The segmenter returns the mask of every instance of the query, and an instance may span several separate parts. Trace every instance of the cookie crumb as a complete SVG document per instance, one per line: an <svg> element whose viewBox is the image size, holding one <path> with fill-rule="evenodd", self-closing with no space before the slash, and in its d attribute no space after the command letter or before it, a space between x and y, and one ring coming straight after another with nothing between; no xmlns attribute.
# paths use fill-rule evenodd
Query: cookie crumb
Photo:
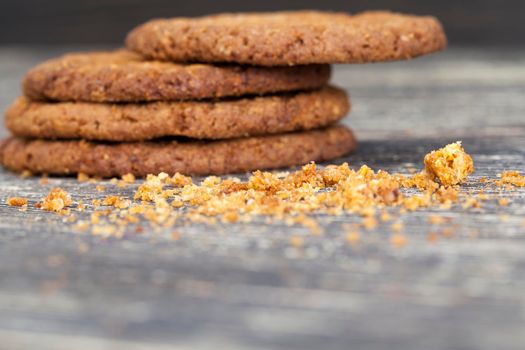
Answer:
<svg viewBox="0 0 525 350"><path fill-rule="evenodd" d="M42 200L41 207L44 210L48 211L61 212L64 208L69 206L72 204L72 200L70 194L66 191L58 187L52 189L48 195Z"/></svg>
<svg viewBox="0 0 525 350"><path fill-rule="evenodd" d="M432 151L424 157L424 163L426 172L430 175L438 179L443 186L452 186L464 182L467 176L474 171L474 166L473 161L470 155L466 153L462 146L460 141L450 144L438 150Z"/></svg>
<svg viewBox="0 0 525 350"><path fill-rule="evenodd" d="M28 199L23 197L9 197L6 202L8 206L18 207L27 206L28 202Z"/></svg>

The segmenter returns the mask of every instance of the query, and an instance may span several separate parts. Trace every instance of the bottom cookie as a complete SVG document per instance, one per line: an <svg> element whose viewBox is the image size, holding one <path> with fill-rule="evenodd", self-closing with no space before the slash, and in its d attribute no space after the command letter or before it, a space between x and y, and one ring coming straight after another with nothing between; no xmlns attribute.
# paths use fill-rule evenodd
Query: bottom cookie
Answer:
<svg viewBox="0 0 525 350"><path fill-rule="evenodd" d="M30 140L13 137L0 142L0 161L7 168L16 172L29 171L35 174L39 173L61 175L76 174L81 172L91 176L107 177L120 176L129 173L142 177L163 172L170 174L178 172L190 175L216 175L249 171L260 169L272 169L303 164L313 161L323 161L340 157L356 148L356 141L351 131L341 124L323 129L301 132L207 142L201 141L161 141L118 143L96 143L76 140L70 141Z"/></svg>

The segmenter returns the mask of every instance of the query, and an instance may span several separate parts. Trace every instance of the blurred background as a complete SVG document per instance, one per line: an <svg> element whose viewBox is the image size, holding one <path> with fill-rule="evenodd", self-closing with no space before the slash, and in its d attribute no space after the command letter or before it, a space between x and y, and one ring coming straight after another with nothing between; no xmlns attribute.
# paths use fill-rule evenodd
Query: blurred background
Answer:
<svg viewBox="0 0 525 350"><path fill-rule="evenodd" d="M493 46L512 45L525 45L523 37L525 30L525 0L469 0L465 1L449 0L368 0L348 1L326 0L322 1L302 0L287 0L244 1L240 0L212 1L195 0L189 1L157 0L100 0L80 1L58 0L53 1L39 0L3 0L0 15L0 44L116 44L121 43L127 31L139 23L154 17L187 16L195 16L210 13L228 11L265 11L306 8L354 12L369 9L387 9L418 14L431 14L440 18L444 24L452 45L489 45Z"/></svg>

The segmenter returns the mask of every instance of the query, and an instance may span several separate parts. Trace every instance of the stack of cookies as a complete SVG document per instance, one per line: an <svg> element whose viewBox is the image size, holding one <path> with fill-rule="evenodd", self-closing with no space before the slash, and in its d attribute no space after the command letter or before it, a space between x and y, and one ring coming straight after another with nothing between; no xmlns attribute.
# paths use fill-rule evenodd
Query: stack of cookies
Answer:
<svg viewBox="0 0 525 350"><path fill-rule="evenodd" d="M355 15L303 11L260 14L224 14L193 19L181 18L154 20L137 27L127 37L126 48L118 51L70 54L44 63L29 71L23 82L24 96L17 99L6 112L6 126L15 135L0 144L0 160L9 170L53 174L85 174L104 177L118 176L129 173L139 176L160 172L202 175L231 173L284 167L340 157L357 147L351 130L336 123L349 112L350 103L345 91L329 85L330 63L361 63L405 59L440 50L447 44L441 25L435 18L411 16L384 12L372 12Z"/></svg>

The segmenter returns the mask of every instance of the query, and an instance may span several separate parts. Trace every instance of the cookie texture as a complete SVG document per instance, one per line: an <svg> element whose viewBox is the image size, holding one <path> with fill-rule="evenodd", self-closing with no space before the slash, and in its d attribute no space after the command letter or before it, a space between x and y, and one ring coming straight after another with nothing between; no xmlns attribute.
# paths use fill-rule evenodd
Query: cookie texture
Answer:
<svg viewBox="0 0 525 350"><path fill-rule="evenodd" d="M345 91L334 87L326 87L319 90L271 96L238 99L226 101L155 102L142 104L109 104L74 102L49 103L32 101L25 97L19 97L6 111L5 122L8 129L15 135L23 137L61 139L80 138L90 140L117 141L137 141L169 136L182 136L203 139L218 139L277 133L317 128L333 123L346 115L350 109L349 100Z"/></svg>
<svg viewBox="0 0 525 350"><path fill-rule="evenodd" d="M199 141L176 141L121 143L92 143L85 141L65 141L31 140L13 137L4 141L0 147L0 160L5 167L17 172L27 170L35 174L40 173L62 175L75 174L82 172L92 176L110 177L123 175L129 173L143 177L150 173L155 174L162 172L172 174L179 172L184 174L199 175L235 173L263 169L271 169L302 164L312 161L324 161L339 157L353 150L357 146L352 131L343 126L337 125L324 129L302 132L207 142Z"/></svg>
<svg viewBox="0 0 525 350"><path fill-rule="evenodd" d="M289 12L222 14L196 18L177 18L152 20L136 28L129 33L126 41L127 47L150 58L183 62L232 62L267 66L338 63L356 63L375 62L406 59L441 50L446 46L446 36L440 23L436 18L410 15L381 11L366 12L354 15L339 13L308 11Z"/></svg>
<svg viewBox="0 0 525 350"><path fill-rule="evenodd" d="M229 65L193 64L181 64L153 61L145 61L141 56L126 50L120 50L112 52L97 52L69 54L43 63L30 70L24 78L23 85L25 95L36 100L107 102L167 101L178 100L213 98L230 96L255 95L286 91L301 90L317 88L326 84L330 77L330 67L326 65L315 65L291 67L264 67Z"/></svg>

